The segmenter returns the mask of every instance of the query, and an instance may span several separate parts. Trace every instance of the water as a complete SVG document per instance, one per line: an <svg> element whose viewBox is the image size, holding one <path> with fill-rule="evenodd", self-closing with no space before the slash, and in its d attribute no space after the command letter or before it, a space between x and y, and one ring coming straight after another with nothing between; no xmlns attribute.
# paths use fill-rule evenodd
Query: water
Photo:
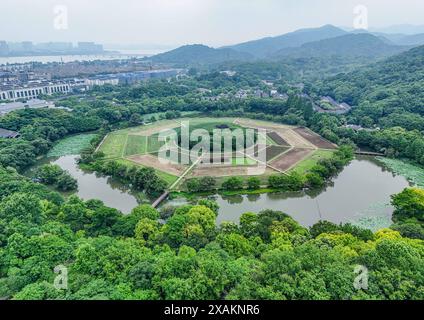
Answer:
<svg viewBox="0 0 424 320"><path fill-rule="evenodd" d="M246 212L258 213L266 209L278 210L289 214L297 221L304 226L310 226L321 220L326 220L336 223L354 222L370 229L377 229L390 226L393 209L390 205L390 196L400 192L410 184L403 176L397 176L385 169L382 165L372 158L361 158L351 162L333 181L333 183L320 193L316 194L296 193L279 193L256 195L233 196L229 197L219 196L214 197L220 207L217 222L230 221L238 223L241 215ZM64 156L59 158L45 159L43 163L50 162L59 165L78 180L79 189L77 195L86 200L91 199L98 199L103 201L106 205L120 210L124 213L128 213L138 205L136 197L124 186L113 179L80 170L75 162L76 156ZM184 199L177 199L168 202L163 205L181 205L188 202Z"/></svg>
<svg viewBox="0 0 424 320"><path fill-rule="evenodd" d="M225 221L239 222L239 218L243 213L250 212L258 213L263 210L268 209L282 211L289 214L297 221L304 226L311 226L321 220L326 220L335 223L344 223L351 222L372 229L387 227L391 224L393 209L390 205L390 196L400 192L410 184L404 177L395 175L374 160L362 158L354 161L344 169L338 177L334 179L332 185L319 194L293 193L277 193L257 195L249 195L224 197L219 195L214 197L220 207L217 223ZM167 204L173 204L172 200Z"/></svg>
<svg viewBox="0 0 424 320"><path fill-rule="evenodd" d="M69 172L78 182L78 190L76 195L85 200L96 199L103 201L106 206L115 208L126 214L132 212L130 211L138 205L136 197L132 194L128 188L114 179L80 169L76 162L77 156L61 156L63 157L49 158L44 159L37 164L38 165L49 163L58 165L63 169Z"/></svg>

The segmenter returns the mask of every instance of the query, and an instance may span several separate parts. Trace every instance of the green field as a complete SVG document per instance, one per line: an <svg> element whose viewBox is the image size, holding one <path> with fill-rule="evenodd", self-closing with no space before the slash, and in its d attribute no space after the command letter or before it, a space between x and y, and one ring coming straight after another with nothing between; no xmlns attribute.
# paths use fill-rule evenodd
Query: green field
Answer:
<svg viewBox="0 0 424 320"><path fill-rule="evenodd" d="M256 161L250 158L244 158L240 157L238 158L232 158L232 166L246 166L255 165L256 163Z"/></svg>
<svg viewBox="0 0 424 320"><path fill-rule="evenodd" d="M147 148L146 150L147 144L147 137L143 136L133 135L128 135L128 140L126 146L125 152L125 156L128 156L140 154L146 154L147 152Z"/></svg>
<svg viewBox="0 0 424 320"><path fill-rule="evenodd" d="M119 158L123 156L124 154L124 150L128 136L127 134L121 134L118 132L114 133L109 134L101 146L99 150L99 151L103 152L106 156L106 158Z"/></svg>
<svg viewBox="0 0 424 320"><path fill-rule="evenodd" d="M319 160L326 159L330 158L334 152L335 151L321 150L316 150L312 155L297 164L294 168L289 171L292 172L296 172L300 174L303 174L307 172L318 163Z"/></svg>
<svg viewBox="0 0 424 320"><path fill-rule="evenodd" d="M160 149L165 143L163 141L159 141L159 134L155 134L151 136L150 136L146 139L148 140L147 147L147 152L150 153L157 153Z"/></svg>

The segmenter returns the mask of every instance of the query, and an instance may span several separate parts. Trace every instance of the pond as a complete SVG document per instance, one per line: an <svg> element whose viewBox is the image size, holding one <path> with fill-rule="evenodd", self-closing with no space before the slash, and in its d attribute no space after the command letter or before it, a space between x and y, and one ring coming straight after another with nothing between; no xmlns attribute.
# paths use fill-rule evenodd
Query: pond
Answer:
<svg viewBox="0 0 424 320"><path fill-rule="evenodd" d="M258 213L265 209L279 210L289 214L302 225L309 227L321 220L326 220L335 223L351 223L374 230L390 226L393 209L390 205L390 196L400 192L410 184L404 177L395 175L374 159L363 157L353 161L334 179L332 184L319 194L313 194L301 192L297 193L275 193L256 195L223 196L219 195L214 197L220 206L219 215L217 220L218 224L224 221L238 222L241 215L246 212ZM168 202L168 204L182 204L181 198Z"/></svg>
<svg viewBox="0 0 424 320"><path fill-rule="evenodd" d="M63 169L69 172L78 182L78 190L76 193L79 197L85 200L98 199L104 202L106 206L112 207L117 209L124 213L130 213L132 209L138 205L137 199L126 186L112 178L103 176L95 173L83 170L78 166L77 161L78 156L70 155L65 156L45 158L37 163L35 167L49 163L58 165ZM26 174L30 175L34 168Z"/></svg>
<svg viewBox="0 0 424 320"><path fill-rule="evenodd" d="M278 193L255 195L224 196L218 195L213 197L218 203L220 207L217 222L230 221L238 223L241 215L246 212L258 213L263 210L268 209L283 211L289 214L297 221L304 226L310 226L321 220L326 220L336 223L345 223L350 222L373 230L390 226L393 209L390 205L390 196L400 192L410 184L404 177L394 174L373 158L358 158L350 163L333 181L326 189L318 194L304 193ZM52 158L46 158L38 164L49 163L57 164L77 179L79 188L77 195L83 199L100 199L108 206L118 209L124 213L128 213L138 205L137 198L124 185L113 179L80 169L76 162L76 156L64 156ZM179 205L187 203L185 199L168 200L164 205Z"/></svg>

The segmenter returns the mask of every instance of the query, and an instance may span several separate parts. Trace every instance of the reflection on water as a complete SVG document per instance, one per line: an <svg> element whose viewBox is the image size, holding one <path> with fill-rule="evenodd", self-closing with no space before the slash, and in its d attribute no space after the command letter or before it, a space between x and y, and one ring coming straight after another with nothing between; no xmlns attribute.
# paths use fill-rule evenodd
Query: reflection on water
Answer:
<svg viewBox="0 0 424 320"><path fill-rule="evenodd" d="M342 223L358 221L371 228L375 225L382 226L388 226L394 209L389 204L391 195L398 193L410 185L405 178L393 174L374 160L369 158L362 158L353 161L343 171L325 190L311 192L277 193L254 195L214 196L220 207L217 222L230 221L238 223L241 215L246 212L258 213L266 209L279 210L287 213L304 226L310 226L321 220L326 220L336 223ZM138 205L136 197L132 195L129 189L112 178L81 170L77 165L75 156L65 156L60 158L44 159L40 164L51 162L60 166L78 180L78 196L86 200L91 199L98 199L103 201L106 205L120 210L124 213L128 213ZM163 205L181 205L188 202L184 199L177 199L168 202Z"/></svg>
<svg viewBox="0 0 424 320"><path fill-rule="evenodd" d="M115 208L125 213L129 213L134 208L138 205L136 197L132 194L128 188L114 179L80 169L76 163L76 156L62 156L64 157L45 159L38 164L41 165L47 163L57 164L63 169L68 171L78 182L78 190L76 194L81 198L85 200L98 199L104 202L107 206Z"/></svg>
<svg viewBox="0 0 424 320"><path fill-rule="evenodd" d="M372 158L361 158L353 161L343 171L325 190L303 192L275 193L256 195L214 196L220 207L219 214L217 222L230 221L238 223L241 215L246 212L258 213L266 209L279 210L287 213L304 226L310 226L321 220L326 220L336 223L356 222L361 225L373 229L390 225L393 209L390 205L390 196L400 192L409 185L406 179L389 171Z"/></svg>

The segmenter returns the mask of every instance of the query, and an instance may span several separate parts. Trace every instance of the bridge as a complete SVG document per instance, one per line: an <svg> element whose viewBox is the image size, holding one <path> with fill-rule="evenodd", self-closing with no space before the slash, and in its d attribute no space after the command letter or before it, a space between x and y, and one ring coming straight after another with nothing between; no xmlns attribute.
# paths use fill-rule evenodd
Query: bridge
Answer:
<svg viewBox="0 0 424 320"><path fill-rule="evenodd" d="M192 169L201 161L202 157L201 155L174 183L170 186L168 190L166 190L158 199L153 202L152 206L153 208L157 208L163 201L167 199L171 191L176 188L179 184Z"/></svg>

